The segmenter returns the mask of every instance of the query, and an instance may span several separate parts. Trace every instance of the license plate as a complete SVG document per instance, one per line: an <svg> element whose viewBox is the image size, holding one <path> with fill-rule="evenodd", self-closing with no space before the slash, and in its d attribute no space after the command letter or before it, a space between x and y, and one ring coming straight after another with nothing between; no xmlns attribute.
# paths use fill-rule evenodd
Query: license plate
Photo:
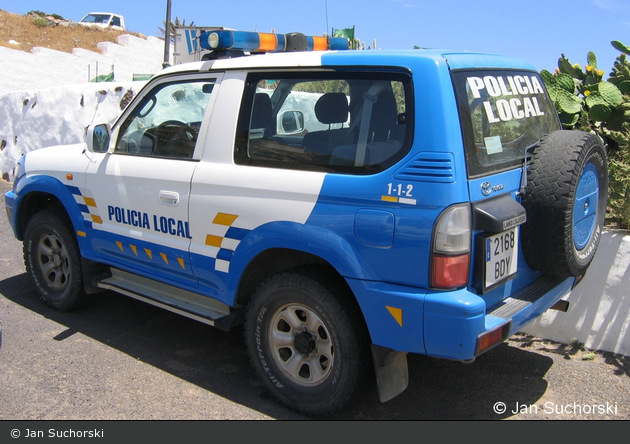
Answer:
<svg viewBox="0 0 630 444"><path fill-rule="evenodd" d="M485 240L485 262L484 285L486 289L496 286L514 276L517 270L518 250L518 226L495 235L488 236Z"/></svg>

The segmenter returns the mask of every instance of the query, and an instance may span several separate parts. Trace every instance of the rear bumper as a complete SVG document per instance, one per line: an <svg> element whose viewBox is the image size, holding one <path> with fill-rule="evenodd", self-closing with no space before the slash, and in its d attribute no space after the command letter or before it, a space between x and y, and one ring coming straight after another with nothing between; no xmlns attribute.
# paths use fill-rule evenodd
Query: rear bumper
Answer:
<svg viewBox="0 0 630 444"><path fill-rule="evenodd" d="M471 359L480 354L478 340L483 335L503 325L507 322L511 323L509 330L506 337L517 332L528 323L538 317L552 306L572 289L575 278L560 278L546 275L539 278L521 290L492 307L485 309L485 304L481 298L474 296L482 301L483 311L473 316L466 316L463 312L458 316L453 313L445 313L440 307L439 294L433 294L427 299L432 301L425 305L425 324L424 333L426 354L451 359L466 360Z"/></svg>
<svg viewBox="0 0 630 444"><path fill-rule="evenodd" d="M363 312L370 332L372 343L398 351L416 353L456 360L470 360L480 354L479 347L480 338L495 331L504 332L498 336L499 341L514 333L550 308L572 289L575 278L559 278L551 276L542 276L526 287L492 307L486 307L486 302L479 296L465 289L445 292L429 291L388 284L353 280L347 280L356 295Z"/></svg>

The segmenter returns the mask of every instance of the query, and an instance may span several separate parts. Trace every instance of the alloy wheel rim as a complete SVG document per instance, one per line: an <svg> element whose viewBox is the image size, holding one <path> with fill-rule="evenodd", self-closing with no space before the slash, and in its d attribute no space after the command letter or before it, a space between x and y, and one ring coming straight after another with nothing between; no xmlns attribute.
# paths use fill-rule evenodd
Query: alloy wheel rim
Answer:
<svg viewBox="0 0 630 444"><path fill-rule="evenodd" d="M48 286L55 290L63 290L67 285L70 275L69 263L67 253L65 247L57 235L48 233L41 236L37 244L37 262L40 270Z"/></svg>
<svg viewBox="0 0 630 444"><path fill-rule="evenodd" d="M273 358L276 364L292 382L304 387L311 387L319 385L324 382L330 373L334 362L334 350L331 336L328 329L320 317L311 309L303 305L287 304L276 311L271 320L269 331L269 344Z"/></svg>

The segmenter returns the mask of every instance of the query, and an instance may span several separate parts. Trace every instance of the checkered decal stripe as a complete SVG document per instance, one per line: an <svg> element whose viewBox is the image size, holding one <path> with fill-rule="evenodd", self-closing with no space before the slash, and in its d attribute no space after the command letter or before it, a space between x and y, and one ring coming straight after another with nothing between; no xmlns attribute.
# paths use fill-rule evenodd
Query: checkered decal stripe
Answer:
<svg viewBox="0 0 630 444"><path fill-rule="evenodd" d="M80 188L72 186L67 186L68 190L71 192L77 203L87 225L91 227L91 223L102 224L103 222L98 210L96 203L89 190L81 190Z"/></svg>
<svg viewBox="0 0 630 444"><path fill-rule="evenodd" d="M206 235L205 245L213 248L211 254L215 259L215 270L218 271L228 273L230 262L236 249L242 240L251 230L242 228L234 226L239 216L225 213L217 213L212 223L211 229L211 233Z"/></svg>

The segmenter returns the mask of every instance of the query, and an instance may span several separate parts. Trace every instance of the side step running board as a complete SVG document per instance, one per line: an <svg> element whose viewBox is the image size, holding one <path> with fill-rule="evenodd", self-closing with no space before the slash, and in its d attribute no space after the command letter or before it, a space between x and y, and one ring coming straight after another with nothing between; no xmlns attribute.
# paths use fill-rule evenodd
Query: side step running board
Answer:
<svg viewBox="0 0 630 444"><path fill-rule="evenodd" d="M229 306L211 298L204 296L114 268L110 268L111 275L102 276L93 280L93 285L103 289L110 290L207 324L228 332L232 326L242 323L244 316L244 310L231 310Z"/></svg>

